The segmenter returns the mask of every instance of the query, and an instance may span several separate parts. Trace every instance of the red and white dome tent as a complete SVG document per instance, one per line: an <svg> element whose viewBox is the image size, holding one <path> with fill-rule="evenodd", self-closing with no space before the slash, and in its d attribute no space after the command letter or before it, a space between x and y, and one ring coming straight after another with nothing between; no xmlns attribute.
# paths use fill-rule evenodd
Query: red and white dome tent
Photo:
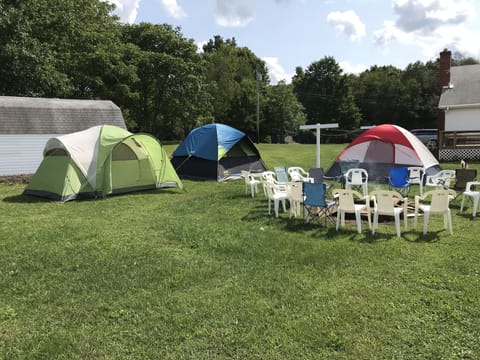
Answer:
<svg viewBox="0 0 480 360"><path fill-rule="evenodd" d="M384 182L389 173L389 169L393 167L411 167L415 166L424 168L428 176L437 173L440 169L439 162L426 146L414 135L407 130L399 126L390 124L379 125L367 130L356 138L339 154L334 163L326 173L325 178L337 178L342 175L342 162L347 163L353 163L356 167L366 169L369 175L369 180L373 181Z"/></svg>

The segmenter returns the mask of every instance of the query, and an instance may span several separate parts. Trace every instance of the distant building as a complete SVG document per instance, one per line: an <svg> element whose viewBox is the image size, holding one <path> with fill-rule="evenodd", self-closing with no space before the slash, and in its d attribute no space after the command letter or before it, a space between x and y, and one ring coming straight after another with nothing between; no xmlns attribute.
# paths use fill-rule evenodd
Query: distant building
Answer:
<svg viewBox="0 0 480 360"><path fill-rule="evenodd" d="M59 135L66 134L86 129L93 126L105 124L114 125L124 128L126 127L120 108L110 101L96 100L81 100L15 97L0 96L0 176L28 174L33 174L43 158L43 148L48 139Z"/></svg>
<svg viewBox="0 0 480 360"><path fill-rule="evenodd" d="M451 52L446 49L440 53L440 78L441 94L439 102L439 108L441 111L439 118L439 139L438 143L439 149L439 159L446 161L454 161L464 159L476 160L480 159L480 64L475 65L451 66Z"/></svg>

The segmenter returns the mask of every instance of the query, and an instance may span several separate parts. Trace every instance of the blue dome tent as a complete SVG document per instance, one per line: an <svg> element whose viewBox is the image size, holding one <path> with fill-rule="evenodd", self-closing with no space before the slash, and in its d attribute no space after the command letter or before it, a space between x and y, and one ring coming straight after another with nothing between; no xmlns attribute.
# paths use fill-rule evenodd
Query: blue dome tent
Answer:
<svg viewBox="0 0 480 360"><path fill-rule="evenodd" d="M204 179L213 179L218 181L222 181L228 178L239 176L242 170L256 172L265 171L266 169L259 152L253 143L246 134L232 127L222 124L210 124L193 129L173 153L171 161L177 173L181 178Z"/></svg>

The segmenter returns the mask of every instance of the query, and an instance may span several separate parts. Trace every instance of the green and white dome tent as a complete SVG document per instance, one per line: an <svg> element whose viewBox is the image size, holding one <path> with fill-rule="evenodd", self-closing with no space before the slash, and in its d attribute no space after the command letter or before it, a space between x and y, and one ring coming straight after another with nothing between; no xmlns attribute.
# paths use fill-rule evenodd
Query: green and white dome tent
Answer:
<svg viewBox="0 0 480 360"><path fill-rule="evenodd" d="M79 198L98 197L127 192L170 187L184 188L182 183L174 169L166 153L156 138L148 134L133 134L126 130L115 126L106 125L92 127L86 130L52 138L47 141L43 152L44 158L23 194L50 198L55 200L66 201Z"/></svg>

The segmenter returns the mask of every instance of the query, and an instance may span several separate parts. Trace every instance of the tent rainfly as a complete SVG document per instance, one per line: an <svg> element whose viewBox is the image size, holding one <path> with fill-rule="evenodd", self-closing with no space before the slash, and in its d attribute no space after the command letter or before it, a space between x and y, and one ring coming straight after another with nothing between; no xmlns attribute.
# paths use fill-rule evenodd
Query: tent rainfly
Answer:
<svg viewBox="0 0 480 360"><path fill-rule="evenodd" d="M356 162L355 167L366 169L372 181L384 182L389 173L389 169L393 167L423 167L428 175L434 174L440 170L439 163L429 150L417 137L407 130L397 125L383 124L365 131L356 138L340 153L331 167L326 173L324 177L331 178L339 177L342 173L342 162Z"/></svg>
<svg viewBox="0 0 480 360"><path fill-rule="evenodd" d="M213 179L218 181L222 181L230 178L240 176L242 170L258 172L267 170L259 154L259 152L251 140L242 132L227 125L221 124L209 124L192 130L174 152L171 160L174 167L180 177L199 179Z"/></svg>
<svg viewBox="0 0 480 360"><path fill-rule="evenodd" d="M133 134L124 129L109 125L93 126L86 130L52 138L47 141L43 152L44 158L23 194L50 198L55 200L66 201L81 198L96 197L127 192L168 187L183 187L182 183L172 166L165 151L153 136L146 134Z"/></svg>

